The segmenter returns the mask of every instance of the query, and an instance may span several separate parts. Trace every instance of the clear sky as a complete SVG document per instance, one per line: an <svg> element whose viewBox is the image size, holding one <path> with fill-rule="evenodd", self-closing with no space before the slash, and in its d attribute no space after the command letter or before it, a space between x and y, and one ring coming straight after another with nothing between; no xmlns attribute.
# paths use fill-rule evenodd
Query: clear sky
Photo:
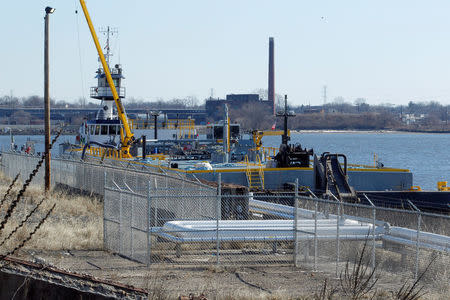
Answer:
<svg viewBox="0 0 450 300"><path fill-rule="evenodd" d="M288 95L289 101L297 105L322 103L322 87L327 84L329 101L339 96L353 102L358 97L366 98L369 104L385 103L406 104L410 101L437 101L450 105L450 1L379 0L375 1L349 0L310 1L226 0L219 1L195 0L187 1L87 0L87 5L96 29L110 25L119 30L118 40L113 43L114 61L122 64L126 79L127 96L145 100L168 99L195 95L200 101L209 96L213 87L215 97L222 97L230 93L250 93L260 88L267 88L268 42L270 35L275 39L276 93ZM0 74L0 95L9 95L12 90L14 96L43 95L43 59L44 7L49 6L57 8L50 20L51 97L57 100L74 101L89 94L89 87L96 84L94 77L98 64L96 51L78 1L34 0L2 1L2 16L0 20L2 39L0 50L3 65Z"/></svg>

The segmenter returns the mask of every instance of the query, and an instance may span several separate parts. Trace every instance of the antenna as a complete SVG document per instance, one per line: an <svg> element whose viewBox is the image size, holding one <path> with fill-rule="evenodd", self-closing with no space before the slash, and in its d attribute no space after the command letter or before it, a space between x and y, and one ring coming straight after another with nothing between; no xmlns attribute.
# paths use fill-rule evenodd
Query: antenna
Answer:
<svg viewBox="0 0 450 300"><path fill-rule="evenodd" d="M323 105L325 106L327 102L327 87L325 84L323 87Z"/></svg>
<svg viewBox="0 0 450 300"><path fill-rule="evenodd" d="M211 88L210 91L210 99L213 99L214 95L214 88Z"/></svg>
<svg viewBox="0 0 450 300"><path fill-rule="evenodd" d="M110 50L110 36L115 35L113 34L118 34L118 32L117 28L110 28L108 25L107 28L102 28L98 31L104 35L106 35L106 46L103 48L107 50L106 51L105 57L108 68L110 65L110 57L113 56L113 55Z"/></svg>
<svg viewBox="0 0 450 300"><path fill-rule="evenodd" d="M288 111L287 100L287 95L285 95L284 100L285 100L284 107L284 112L279 112L275 115L278 117L283 117L284 119L284 132L282 136L282 144L287 145L289 140L290 140L290 136L288 135L288 131L287 127L288 123L288 117L292 117L296 115Z"/></svg>

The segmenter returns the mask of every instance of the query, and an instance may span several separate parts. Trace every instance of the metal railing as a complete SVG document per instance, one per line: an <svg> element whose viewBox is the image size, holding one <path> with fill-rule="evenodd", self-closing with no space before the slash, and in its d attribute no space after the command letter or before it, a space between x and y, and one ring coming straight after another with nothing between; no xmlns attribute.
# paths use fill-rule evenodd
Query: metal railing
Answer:
<svg viewBox="0 0 450 300"><path fill-rule="evenodd" d="M90 97L113 97L110 87L109 86L107 87L91 87L90 90ZM117 92L120 98L125 98L126 96L126 91L125 87L119 87L121 88L116 87Z"/></svg>

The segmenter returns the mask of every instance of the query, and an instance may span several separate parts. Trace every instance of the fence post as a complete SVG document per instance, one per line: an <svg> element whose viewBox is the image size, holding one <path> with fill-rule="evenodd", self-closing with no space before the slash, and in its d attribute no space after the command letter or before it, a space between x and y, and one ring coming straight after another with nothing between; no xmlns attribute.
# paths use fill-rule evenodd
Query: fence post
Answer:
<svg viewBox="0 0 450 300"><path fill-rule="evenodd" d="M338 203L337 208L337 224L336 229L337 227L336 238L336 244L337 242L336 249L336 278L338 275L338 267L340 259L340 227L341 211L341 207L340 203Z"/></svg>
<svg viewBox="0 0 450 300"><path fill-rule="evenodd" d="M372 207L372 254L372 269L374 270L376 266L375 245L375 237L376 219L376 207L373 203L367 196L365 193L364 196L369 203Z"/></svg>
<svg viewBox="0 0 450 300"><path fill-rule="evenodd" d="M86 179L87 181L86 176L87 178L86 173L87 173L86 170L87 166L82 164L79 165L83 168L83 172L82 185L80 186L80 190L85 191L83 192L87 192L87 188Z"/></svg>
<svg viewBox="0 0 450 300"><path fill-rule="evenodd" d="M293 257L294 261L294 266L298 268L298 177L295 181L295 185L294 204L294 220L293 224L294 244L294 253Z"/></svg>
<svg viewBox="0 0 450 300"><path fill-rule="evenodd" d="M372 234L372 269L375 270L376 264L376 254L375 249L376 251L375 239L376 219L376 208L374 205L373 210L373 214Z"/></svg>
<svg viewBox="0 0 450 300"><path fill-rule="evenodd" d="M317 228L317 224L318 218L317 213L318 215L318 201L319 200L315 199L315 204L314 223L314 271L317 271L317 263L318 247Z"/></svg>
<svg viewBox="0 0 450 300"><path fill-rule="evenodd" d="M416 254L415 271L415 275L414 277L415 281L418 277L419 267L419 253L420 249L419 245L420 239L421 219L421 212L419 211L417 211L418 217L417 223L417 227L416 246Z"/></svg>
<svg viewBox="0 0 450 300"><path fill-rule="evenodd" d="M155 197L153 207L154 205L154 226L157 227L159 226L158 215L158 200L161 198ZM156 195L158 196L157 190L158 192L157 179L155 175L154 180L154 187L153 187L155 194ZM168 201L166 195L165 201ZM167 189L167 184L166 185L166 191ZM167 181L165 182L167 183Z"/></svg>
<svg viewBox="0 0 450 300"><path fill-rule="evenodd" d="M120 242L119 249L121 254L125 253L124 252L123 245L123 241L122 237L123 237L124 226L123 213L122 192L120 189L119 194L119 234L119 244Z"/></svg>
<svg viewBox="0 0 450 300"><path fill-rule="evenodd" d="M408 201L409 205L416 211L418 217L417 218L417 225L416 244L416 254L415 269L414 278L415 280L418 278L419 264L419 250L420 250L419 246L420 238L421 218L421 212L417 207L417 206L413 204L409 199Z"/></svg>
<svg viewBox="0 0 450 300"><path fill-rule="evenodd" d="M91 185L90 192L91 197L93 193L93 187L94 179L93 172L93 168L91 165L90 170L91 170L90 174L90 178L89 178Z"/></svg>
<svg viewBox="0 0 450 300"><path fill-rule="evenodd" d="M147 266L150 266L151 262L151 245L152 247L151 240L151 182L149 179L147 182L147 209L147 222L146 226L147 232Z"/></svg>
<svg viewBox="0 0 450 300"><path fill-rule="evenodd" d="M103 250L106 250L106 246L107 238L106 234L107 234L106 228L105 211L105 205L107 200L106 197L106 190L105 190L107 186L107 175L105 170L104 175L104 180L103 199Z"/></svg>
<svg viewBox="0 0 450 300"><path fill-rule="evenodd" d="M217 266L218 266L220 262L219 257L220 253L220 249L219 230L219 220L221 216L221 205L222 195L221 191L222 187L221 177L221 173L219 173L218 176L218 188L217 192L216 211L216 262Z"/></svg>
<svg viewBox="0 0 450 300"><path fill-rule="evenodd" d="M131 254L131 258L135 259L134 258L134 246L133 227L133 217L134 219L133 211L134 199L135 195L133 194L131 194L129 198L130 204L131 209L130 214L131 217L129 230L130 234L130 242Z"/></svg>

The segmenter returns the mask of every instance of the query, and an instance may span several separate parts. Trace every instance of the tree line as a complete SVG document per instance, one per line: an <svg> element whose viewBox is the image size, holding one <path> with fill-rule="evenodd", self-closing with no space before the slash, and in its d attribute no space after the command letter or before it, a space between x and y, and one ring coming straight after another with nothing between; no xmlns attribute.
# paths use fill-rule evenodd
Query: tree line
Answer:
<svg viewBox="0 0 450 300"><path fill-rule="evenodd" d="M188 96L183 98L175 98L168 100L158 99L154 101L147 101L143 99L138 99L131 97L124 100L125 107L132 109L153 109L172 108L176 109L191 108L200 108L204 107L204 103L200 103L196 97L192 96ZM27 108L44 107L44 98L38 95L34 95L27 97L16 97L8 95L0 96L0 107L17 108ZM101 102L91 99L87 100L83 98L79 98L76 102L70 102L63 100L50 99L50 106L53 108L98 108Z"/></svg>
<svg viewBox="0 0 450 300"><path fill-rule="evenodd" d="M289 129L304 130L325 130L329 129L340 130L394 130L417 131L450 131L450 105L446 106L434 101L426 102L410 102L406 105L395 105L389 104L369 105L364 99L360 98L351 103L338 98L334 101L321 106L289 106L288 111L295 113L295 117L289 118ZM275 123L276 129L282 129L282 118L273 116L270 111L261 105L245 104L238 109L232 109L230 113L232 120L240 124L246 130L258 129L263 130L270 130ZM277 111L284 111L284 106L277 102Z"/></svg>
<svg viewBox="0 0 450 300"><path fill-rule="evenodd" d="M341 97L337 97L333 101L320 106L298 105L289 105L288 110L293 112L297 115L289 120L290 129L300 129L377 130L414 130L435 131L450 130L449 124L450 114L450 105L443 105L436 101L420 102L411 101L406 105L381 104L371 105L363 98L357 98L352 104ZM249 130L255 129L268 130L275 124L277 129L281 129L282 120L272 115L270 108L266 105L257 105L247 103L238 108L230 109L230 116L233 122L240 123L243 128ZM146 101L142 99L128 98L124 101L125 106L130 109L156 110L161 109L200 109L205 106L194 95L182 98L176 98L169 100L158 99L154 101ZM35 95L27 97L0 96L0 107L19 108L44 107L44 98ZM64 100L50 100L51 108L99 108L100 101L91 100L88 102L81 98L74 102L68 102ZM29 115L24 111L18 110L13 117L15 122L19 124L23 122L39 124L42 120L30 120ZM282 95L276 95L277 111L284 110L284 103ZM266 92L263 88L256 91L262 99L266 96Z"/></svg>

